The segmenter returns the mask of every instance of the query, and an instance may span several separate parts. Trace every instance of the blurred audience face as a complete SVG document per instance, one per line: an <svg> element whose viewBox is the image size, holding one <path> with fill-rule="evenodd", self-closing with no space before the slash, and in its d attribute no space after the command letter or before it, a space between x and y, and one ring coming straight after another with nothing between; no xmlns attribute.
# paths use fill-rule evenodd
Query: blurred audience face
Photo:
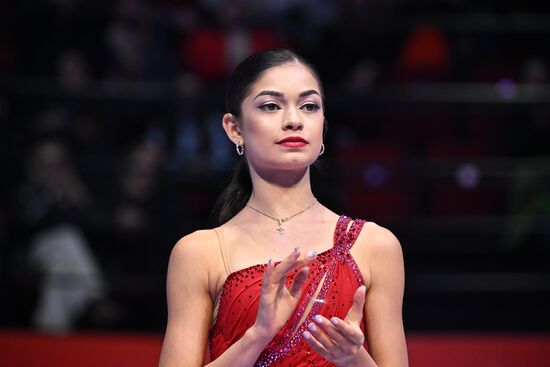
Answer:
<svg viewBox="0 0 550 367"><path fill-rule="evenodd" d="M55 201L73 205L82 205L87 203L88 199L88 195L82 183L70 163L65 149L60 143L53 141L45 141L37 145L32 152L27 165L27 171L29 179L35 184L41 187L47 191Z"/></svg>

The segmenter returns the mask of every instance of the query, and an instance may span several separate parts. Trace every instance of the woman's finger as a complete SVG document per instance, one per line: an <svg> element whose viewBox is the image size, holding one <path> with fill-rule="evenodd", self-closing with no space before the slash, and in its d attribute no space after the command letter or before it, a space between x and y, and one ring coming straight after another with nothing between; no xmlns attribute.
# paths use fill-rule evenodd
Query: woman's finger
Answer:
<svg viewBox="0 0 550 367"><path fill-rule="evenodd" d="M296 269L307 265L315 259L316 255L315 251L308 253L306 257L300 257L300 250L297 246L290 255L275 267L272 278L273 282L281 283L286 282L286 279L289 272Z"/></svg>
<svg viewBox="0 0 550 367"><path fill-rule="evenodd" d="M354 300L352 305L347 314L345 321L350 323L359 325L361 321L363 314L365 301L366 291L366 286L362 285L355 291Z"/></svg>
<svg viewBox="0 0 550 367"><path fill-rule="evenodd" d="M294 297L294 298L299 299L300 296L304 285L306 281L309 274L309 267L304 267L297 273L289 289L290 294Z"/></svg>
<svg viewBox="0 0 550 367"><path fill-rule="evenodd" d="M334 331L338 332L339 337L344 337L350 343L357 345L362 345L364 342L364 335L360 328L356 324L352 324L336 317L332 317L330 320L330 324L333 325ZM332 335L333 334L327 330L327 334L332 338L336 340L336 337ZM338 341L342 345L346 342Z"/></svg>
<svg viewBox="0 0 550 367"><path fill-rule="evenodd" d="M276 266L273 272L272 281L278 283L282 280L286 280L286 274L293 269L296 265L300 256L300 250L297 246L289 255Z"/></svg>
<svg viewBox="0 0 550 367"><path fill-rule="evenodd" d="M274 270L274 266L271 258L268 260L262 279L262 293L271 283L271 278Z"/></svg>
<svg viewBox="0 0 550 367"><path fill-rule="evenodd" d="M312 322L308 326L308 331L325 349L331 353L336 353L339 348L335 343L324 331L321 327Z"/></svg>
<svg viewBox="0 0 550 367"><path fill-rule="evenodd" d="M320 315L316 315L313 319L318 326L325 332L332 342L332 343L345 350L347 345L356 343L353 340L348 338L340 332L333 323L324 317Z"/></svg>
<svg viewBox="0 0 550 367"><path fill-rule="evenodd" d="M310 332L306 331L302 334L302 335L307 342L313 350L319 354L320 356L329 361L333 358L332 354L320 343L315 338Z"/></svg>

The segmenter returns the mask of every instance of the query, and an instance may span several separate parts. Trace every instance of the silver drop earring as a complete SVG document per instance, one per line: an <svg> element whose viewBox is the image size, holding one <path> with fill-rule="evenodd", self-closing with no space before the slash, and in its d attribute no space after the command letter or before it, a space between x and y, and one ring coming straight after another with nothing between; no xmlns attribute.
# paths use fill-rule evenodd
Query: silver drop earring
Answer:
<svg viewBox="0 0 550 367"><path fill-rule="evenodd" d="M323 155L324 151L325 153L325 147L323 142L321 145L321 149L319 155L319 156Z"/></svg>
<svg viewBox="0 0 550 367"><path fill-rule="evenodd" d="M244 153L244 145L241 145L240 142L235 143L236 145L236 151L239 156L242 156Z"/></svg>

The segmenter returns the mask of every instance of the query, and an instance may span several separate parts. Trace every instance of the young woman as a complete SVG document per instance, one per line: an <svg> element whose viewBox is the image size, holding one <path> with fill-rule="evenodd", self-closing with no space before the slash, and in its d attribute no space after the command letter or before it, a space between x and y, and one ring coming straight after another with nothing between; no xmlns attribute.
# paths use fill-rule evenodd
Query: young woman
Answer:
<svg viewBox="0 0 550 367"><path fill-rule="evenodd" d="M323 152L324 113L323 92L320 80L313 68L297 55L287 50L269 50L250 56L237 67L230 80L226 98L228 112L223 116L222 125L241 158L231 184L221 198L220 218L222 225L214 229L197 231L182 238L173 249L168 270L167 289L169 318L159 366L408 366L402 318L402 301L404 285L403 259L399 242L389 231L373 223L338 215L318 202L311 191L310 166Z"/></svg>

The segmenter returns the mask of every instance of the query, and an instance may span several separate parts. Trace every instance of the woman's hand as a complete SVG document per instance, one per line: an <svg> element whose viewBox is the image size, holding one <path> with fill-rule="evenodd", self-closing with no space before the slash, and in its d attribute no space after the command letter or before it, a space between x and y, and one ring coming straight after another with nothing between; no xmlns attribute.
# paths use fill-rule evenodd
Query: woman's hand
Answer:
<svg viewBox="0 0 550 367"><path fill-rule="evenodd" d="M305 339L311 347L314 350L325 359L334 363L338 366L349 366L367 351L363 347L365 337L360 327L365 302L366 286L360 286L355 293L353 304L344 320L334 317L329 320L319 314L314 317L315 323L311 323L308 327L309 331L302 333Z"/></svg>
<svg viewBox="0 0 550 367"><path fill-rule="evenodd" d="M300 256L300 252L299 248L295 248L293 252L285 259L275 267L271 260L267 264L263 277L262 282L261 296L256 321L253 328L259 338L264 338L268 343L284 325L293 312L296 306L309 273L309 268L306 266L314 260L316 256L316 252L311 252L306 256ZM290 287L286 288L286 281L288 272L301 268L297 273Z"/></svg>

